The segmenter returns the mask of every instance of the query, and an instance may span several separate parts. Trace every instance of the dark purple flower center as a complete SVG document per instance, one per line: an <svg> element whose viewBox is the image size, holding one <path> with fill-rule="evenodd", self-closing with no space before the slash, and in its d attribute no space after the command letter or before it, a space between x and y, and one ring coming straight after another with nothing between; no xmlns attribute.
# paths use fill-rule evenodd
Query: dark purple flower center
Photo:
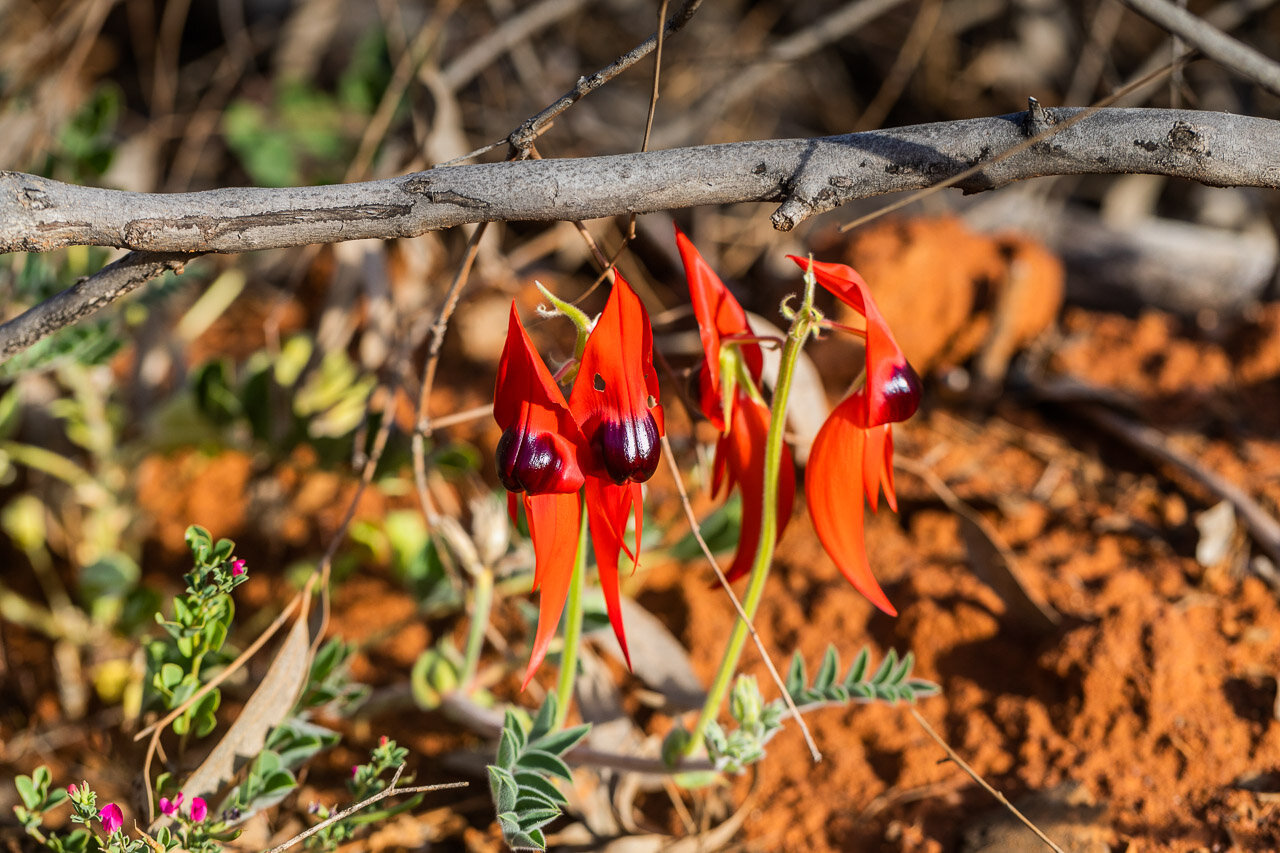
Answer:
<svg viewBox="0 0 1280 853"><path fill-rule="evenodd" d="M905 421L917 411L922 395L922 386L920 378L914 369L908 362L904 361L901 367L897 367L890 378L881 389L884 397L888 422L896 422Z"/></svg>
<svg viewBox="0 0 1280 853"><path fill-rule="evenodd" d="M604 420L596 433L595 439L602 463L608 475L615 483L623 484L629 481L646 482L656 471L660 455L659 436L657 426L652 414L645 412L642 416L627 418L617 421Z"/></svg>
<svg viewBox="0 0 1280 853"><path fill-rule="evenodd" d="M550 435L546 433L530 434L526 432L516 432L514 428L508 428L503 434L497 446L496 455L499 479L505 488L513 492L527 492L531 494L543 494L553 491L558 484L564 463L557 453Z"/></svg>

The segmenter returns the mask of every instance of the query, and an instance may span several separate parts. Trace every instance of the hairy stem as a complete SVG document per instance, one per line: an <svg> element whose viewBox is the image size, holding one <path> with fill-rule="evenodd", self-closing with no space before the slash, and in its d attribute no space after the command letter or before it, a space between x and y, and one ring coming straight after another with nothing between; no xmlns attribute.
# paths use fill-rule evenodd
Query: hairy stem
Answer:
<svg viewBox="0 0 1280 853"><path fill-rule="evenodd" d="M558 730L564 727L573 696L579 649L581 643L583 619L582 595L583 579L586 568L587 538L587 517L584 511L581 517L578 546L568 593L565 614L564 646L561 657L561 665L556 688L557 709L554 729Z"/></svg>
<svg viewBox="0 0 1280 853"><path fill-rule="evenodd" d="M811 272L806 272L804 297L801 307L795 314L783 350L775 389L765 452L764 504L758 545L742 607L743 616L736 621L719 668L686 748L687 755L701 748L706 728L715 718L729 690L748 632L749 622L754 619L764 589L776 546L778 529L777 508L779 470L782 459L787 405L796 363L806 340L817 327L820 319L813 308L814 280Z"/></svg>

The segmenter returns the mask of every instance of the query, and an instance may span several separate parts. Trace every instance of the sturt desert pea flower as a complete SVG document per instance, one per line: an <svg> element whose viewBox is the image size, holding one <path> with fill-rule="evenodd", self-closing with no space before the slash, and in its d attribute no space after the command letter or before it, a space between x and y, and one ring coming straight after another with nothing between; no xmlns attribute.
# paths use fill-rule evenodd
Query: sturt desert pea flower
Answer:
<svg viewBox="0 0 1280 853"><path fill-rule="evenodd" d="M742 520L738 547L726 577L730 582L748 574L758 545L763 508L765 449L771 413L761 398L759 388L763 359L759 344L753 341L725 346L724 340L752 335L746 313L689 240L677 227L676 240L684 265L705 357L700 374L700 406L704 415L721 433L715 452L712 480L712 495L738 487L742 495ZM776 512L779 539L789 522L794 498L795 466L785 458L780 466Z"/></svg>
<svg viewBox="0 0 1280 853"><path fill-rule="evenodd" d="M637 295L621 275L616 275L612 292L585 345L574 386L569 399L569 407L586 441L581 459L589 524L602 589L609 618L629 667L630 661L621 615L618 574L619 552L625 549L635 565L639 559L643 517L641 484L653 475L660 460L660 438L664 430L657 378L652 361L652 332L649 318ZM635 518L634 551L623 542L627 522L633 511Z"/></svg>
<svg viewBox="0 0 1280 853"><path fill-rule="evenodd" d="M103 825L104 830L110 835L120 830L123 825L123 813L119 806L113 803L109 803L99 811L98 816Z"/></svg>
<svg viewBox="0 0 1280 853"><path fill-rule="evenodd" d="M882 487L891 510L897 511L892 468L893 442L891 424L908 419L917 410L921 395L920 379L895 341L863 278L849 266L788 256L804 269L812 271L818 283L865 318L865 383L835 408L814 439L808 463L805 487L807 502L814 527L824 547L848 580L877 607L889 615L898 615L871 572L865 552L863 494L874 513ZM861 488L849 488L851 472L858 472Z"/></svg>
<svg viewBox="0 0 1280 853"><path fill-rule="evenodd" d="M515 522L517 503L522 500L535 552L534 589L540 591L538 623L524 686L542 662L563 612L574 566L581 512L578 492L585 482L578 458L586 442L563 396L520 321L513 300L507 338L500 360L495 392L494 417L503 432L496 451L499 480L509 492L508 511Z"/></svg>

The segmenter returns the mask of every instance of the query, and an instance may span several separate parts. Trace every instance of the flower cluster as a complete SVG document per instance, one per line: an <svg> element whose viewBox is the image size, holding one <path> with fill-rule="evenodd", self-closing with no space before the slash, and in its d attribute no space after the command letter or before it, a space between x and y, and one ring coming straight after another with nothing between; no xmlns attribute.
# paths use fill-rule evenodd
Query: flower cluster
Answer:
<svg viewBox="0 0 1280 853"><path fill-rule="evenodd" d="M618 563L624 550L635 565L641 548L642 509L641 484L652 476L659 462L663 415L652 357L652 331L646 311L630 285L618 274L605 307L578 354L576 376L567 400L530 340L513 303L495 390L494 416L503 433L497 448L498 477L509 492L508 508L514 522L519 505L523 505L535 551L534 589L540 591L538 623L525 685L544 658L563 611L573 573L581 522L580 490L585 496L589 529L609 618L624 655L629 660L619 598ZM634 546L624 542L627 523L634 513Z"/></svg>
<svg viewBox="0 0 1280 853"><path fill-rule="evenodd" d="M503 432L496 451L499 478L509 492L508 507L513 522L523 506L535 551L534 589L540 591L539 616L525 685L543 660L564 609L577 556L583 499L609 619L629 664L619 599L618 565L621 552L638 562L642 522L641 485L656 471L664 419L652 362L652 334L647 314L631 287L619 275L605 308L579 349L577 361L560 372L573 382L568 399L533 346L513 303L496 385L494 415ZM896 509L892 469L892 423L911 417L919 403L920 381L896 343L862 279L852 268L792 257L813 279L865 319L865 329L847 329L865 340L865 382L837 406L815 438L804 488L813 524L825 548L850 582L883 612L897 614L871 573L863 543L864 496L874 512L882 489L890 507ZM678 227L676 240L685 268L704 353L698 401L703 414L720 432L712 474L713 492L740 490L743 498L742 532L728 578L737 580L751 570L765 513L766 449L772 414L761 390L763 355L744 310ZM795 466L787 461L778 472L776 506L770 508L781 535L789 520L796 489ZM634 512L634 547L624 540L625 529ZM556 303L571 318L576 310Z"/></svg>
<svg viewBox="0 0 1280 853"><path fill-rule="evenodd" d="M823 287L865 319L865 330L848 330L865 339L865 382L835 408L815 438L808 461L805 483L806 502L816 531L826 551L853 586L886 614L897 613L873 576L866 557L863 537L864 497L875 512L881 488L890 507L896 511L892 463L892 424L913 415L921 398L920 380L894 339L864 280L851 267L789 256ZM701 374L701 405L704 415L721 430L713 470L713 491L740 489L743 500L742 535L728 577L733 580L747 573L756 549L763 506L764 448L770 418L760 390L760 353L742 308L686 237L677 228L677 242L686 271L705 356ZM785 462L779 472L777 511L779 537L789 517L794 495L794 466ZM850 488L850 476L855 477L856 488Z"/></svg>
<svg viewBox="0 0 1280 853"><path fill-rule="evenodd" d="M206 801L202 798L197 796L192 798L186 811L187 815L193 823L203 823L207 817L208 809ZM178 792L173 800L162 796L159 801L159 806L161 813L168 817L181 817L179 810L184 800L184 793Z"/></svg>

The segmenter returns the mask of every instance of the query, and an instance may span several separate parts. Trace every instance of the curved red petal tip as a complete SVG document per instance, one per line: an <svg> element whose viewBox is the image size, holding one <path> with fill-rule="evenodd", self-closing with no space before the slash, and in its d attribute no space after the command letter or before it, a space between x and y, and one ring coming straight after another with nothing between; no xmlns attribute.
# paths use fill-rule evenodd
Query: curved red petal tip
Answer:
<svg viewBox="0 0 1280 853"><path fill-rule="evenodd" d="M765 452L771 412L764 404L741 393L736 402L737 411L731 432L721 438L716 451L716 466L723 464L728 476L728 488L738 485L742 496L742 514L739 540L734 559L726 574L726 579L732 582L748 574L754 561L759 539L763 513ZM795 466L785 453L779 471L778 491L776 509L779 541L789 523L794 500L795 484Z"/></svg>
<svg viewBox="0 0 1280 853"><path fill-rule="evenodd" d="M652 364L652 333L649 319L639 299L626 281L618 274L611 295L587 342L568 406L580 426L589 450L588 471L595 476L604 476L616 483L644 482L655 473L660 457L660 437L663 432L663 411L660 403L657 376Z"/></svg>
<svg viewBox="0 0 1280 853"><path fill-rule="evenodd" d="M849 486L851 476L862 477L866 432L855 423L852 413L861 402L850 396L835 409L815 438L808 461L805 488L809 510L815 529L824 548L850 583L880 610L892 616L897 613L873 575L866 557L863 525L864 521L863 488Z"/></svg>
<svg viewBox="0 0 1280 853"><path fill-rule="evenodd" d="M628 518L633 508L637 511L635 549L631 556L634 567L639 555L642 507L639 484L618 485L602 478L588 478L585 490L589 525L602 592L605 599L608 616L628 668L632 668L621 611L619 584L619 557L625 546L622 540Z"/></svg>
<svg viewBox="0 0 1280 853"><path fill-rule="evenodd" d="M529 662L521 689L525 688L544 659L558 626L566 602L577 550L580 515L579 495L575 493L524 496L523 500L535 553L535 574L538 580L539 596L539 616Z"/></svg>
<svg viewBox="0 0 1280 853"><path fill-rule="evenodd" d="M857 272L847 265L814 261L790 254L791 259L804 269L812 268L816 281L839 299L864 317L867 324L866 355L867 384L858 418L859 426L868 427L906 420L917 410L923 392L919 376L907 360L875 302L865 281Z"/></svg>
<svg viewBox="0 0 1280 853"><path fill-rule="evenodd" d="M495 391L494 416L503 433L496 452L499 479L509 491L536 494L576 492L582 485L584 477L579 463L579 450L585 442L564 398L545 364L537 353L520 320L513 300L509 320L508 334L500 361Z"/></svg>
<svg viewBox="0 0 1280 853"><path fill-rule="evenodd" d="M704 383L701 405L704 415L720 429L724 430L724 420L720 411L720 352L722 339L734 335L751 335L752 331L745 311L679 227L675 226L676 243L685 268L692 306L698 325L705 358ZM759 344L751 343L740 347L750 373L758 382L762 372L763 358Z"/></svg>

